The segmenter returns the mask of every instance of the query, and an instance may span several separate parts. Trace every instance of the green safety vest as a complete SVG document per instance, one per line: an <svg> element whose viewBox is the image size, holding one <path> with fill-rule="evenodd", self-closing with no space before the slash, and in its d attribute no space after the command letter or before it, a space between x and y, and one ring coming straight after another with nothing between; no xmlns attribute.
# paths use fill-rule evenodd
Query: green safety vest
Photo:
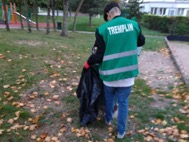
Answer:
<svg viewBox="0 0 189 142"><path fill-rule="evenodd" d="M130 20L127 19L123 17L117 17L102 25L97 29L100 35L102 36L106 46L102 64L100 64L99 69L100 76L103 81L114 81L135 77L138 75L138 65L137 44L137 38L140 32L139 26L138 26L137 22Z"/></svg>

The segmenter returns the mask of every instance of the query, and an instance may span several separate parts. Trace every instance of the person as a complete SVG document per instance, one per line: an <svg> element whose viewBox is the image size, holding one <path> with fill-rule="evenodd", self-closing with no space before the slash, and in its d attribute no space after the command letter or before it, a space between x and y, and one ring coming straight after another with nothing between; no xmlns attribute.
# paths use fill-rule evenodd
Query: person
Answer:
<svg viewBox="0 0 189 142"><path fill-rule="evenodd" d="M94 45L92 49L92 53L84 64L84 68L88 69L95 64L99 64L99 73L104 85L105 110L105 123L110 125L113 118L114 107L115 101L115 96L118 103L118 113L117 138L121 139L124 138L126 132L126 128L128 113L128 98L130 95L132 87L134 84L134 78L139 74L138 67L137 42L137 39L140 33L140 29L137 22L121 17L121 12L119 4L116 2L111 2L105 6L104 11L104 17L105 23L98 27L95 34L96 38Z"/></svg>

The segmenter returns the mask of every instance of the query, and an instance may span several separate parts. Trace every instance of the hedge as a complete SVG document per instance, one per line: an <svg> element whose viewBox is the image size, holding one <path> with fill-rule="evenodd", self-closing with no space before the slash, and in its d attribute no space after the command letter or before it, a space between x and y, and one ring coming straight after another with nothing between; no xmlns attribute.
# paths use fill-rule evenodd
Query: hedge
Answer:
<svg viewBox="0 0 189 142"><path fill-rule="evenodd" d="M149 15L143 15L142 20L142 24L146 27L150 29L159 31L163 33L168 33L172 35L189 35L189 17L178 16L172 17L161 16Z"/></svg>

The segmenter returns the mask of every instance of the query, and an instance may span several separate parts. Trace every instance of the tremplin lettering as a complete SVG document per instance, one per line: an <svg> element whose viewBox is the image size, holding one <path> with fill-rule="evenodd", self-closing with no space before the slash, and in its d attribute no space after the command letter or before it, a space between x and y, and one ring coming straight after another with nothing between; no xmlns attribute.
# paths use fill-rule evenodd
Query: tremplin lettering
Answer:
<svg viewBox="0 0 189 142"><path fill-rule="evenodd" d="M116 26L108 27L108 30L110 35L122 33L126 32L133 31L133 24L131 23L127 24L124 24Z"/></svg>

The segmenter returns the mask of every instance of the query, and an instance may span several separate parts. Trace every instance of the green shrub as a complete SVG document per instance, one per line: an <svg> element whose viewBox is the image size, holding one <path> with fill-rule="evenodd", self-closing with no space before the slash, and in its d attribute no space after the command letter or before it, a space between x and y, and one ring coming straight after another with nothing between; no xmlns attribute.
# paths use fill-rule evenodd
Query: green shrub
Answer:
<svg viewBox="0 0 189 142"><path fill-rule="evenodd" d="M172 35L188 35L189 33L189 18L187 17L178 16L174 17L159 16L151 15L143 15L143 17L142 22L144 26L150 29L159 31L160 32L164 33L168 33Z"/></svg>

